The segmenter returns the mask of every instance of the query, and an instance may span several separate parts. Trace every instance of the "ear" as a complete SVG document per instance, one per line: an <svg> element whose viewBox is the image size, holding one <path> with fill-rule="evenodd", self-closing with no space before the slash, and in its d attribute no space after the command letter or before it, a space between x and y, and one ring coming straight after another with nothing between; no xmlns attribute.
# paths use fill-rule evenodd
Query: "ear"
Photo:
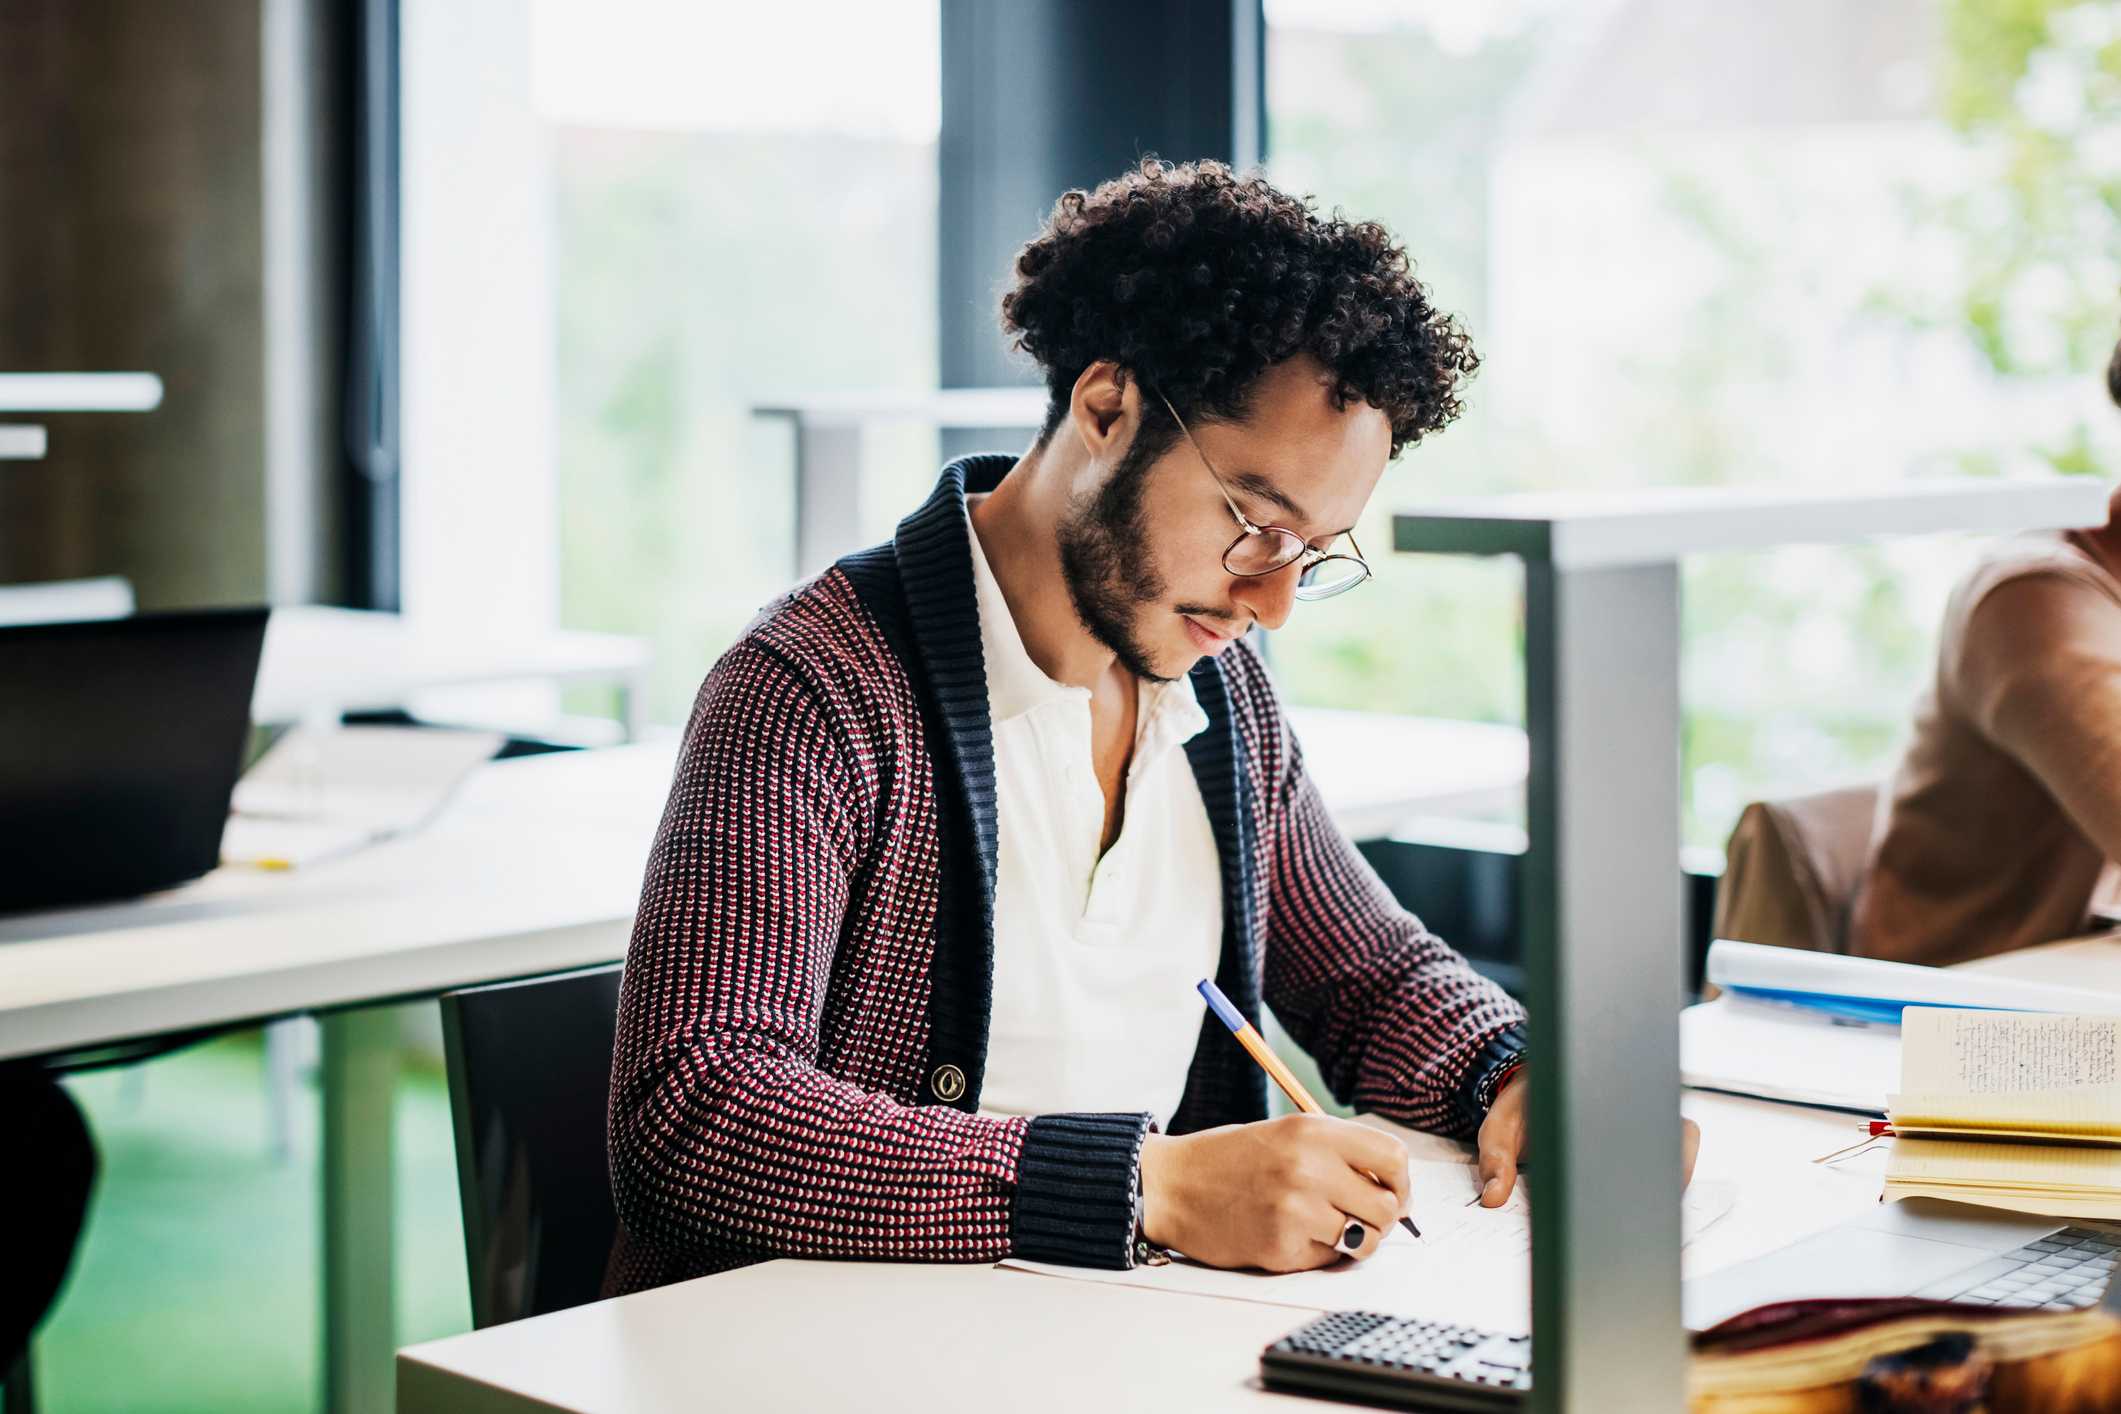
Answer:
<svg viewBox="0 0 2121 1414"><path fill-rule="evenodd" d="M1107 461L1117 456L1131 441L1140 417L1139 382L1112 360L1099 360L1089 365L1079 376L1072 389L1067 426L1078 439L1090 460Z"/></svg>

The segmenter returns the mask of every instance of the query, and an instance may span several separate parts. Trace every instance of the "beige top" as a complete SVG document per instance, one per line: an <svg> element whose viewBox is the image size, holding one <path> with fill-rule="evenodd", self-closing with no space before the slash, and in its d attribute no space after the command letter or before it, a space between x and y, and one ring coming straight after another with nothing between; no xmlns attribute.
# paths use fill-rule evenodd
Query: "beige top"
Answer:
<svg viewBox="0 0 2121 1414"><path fill-rule="evenodd" d="M1955 592L1946 609L1935 680L1917 706L1912 741L1881 798L1870 855L1851 920L1851 953L1941 966L2083 932L2107 860L2121 858L2121 584L2080 534L2015 539L1991 552Z"/></svg>

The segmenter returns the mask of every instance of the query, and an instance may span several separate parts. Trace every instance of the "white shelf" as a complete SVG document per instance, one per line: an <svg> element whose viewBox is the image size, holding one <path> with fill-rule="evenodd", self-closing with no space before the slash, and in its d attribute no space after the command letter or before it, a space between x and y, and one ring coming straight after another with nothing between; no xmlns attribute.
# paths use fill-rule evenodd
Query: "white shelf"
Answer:
<svg viewBox="0 0 2121 1414"><path fill-rule="evenodd" d="M0 413L107 412L147 412L159 407L163 397L162 380L152 373L127 372L123 373L0 373Z"/></svg>
<svg viewBox="0 0 2121 1414"><path fill-rule="evenodd" d="M1959 480L1899 483L1844 489L1805 487L1657 488L1607 493L1545 493L1440 502L1408 508L1394 517L1394 548L1400 552L1520 556L1526 560L1571 569L1672 562L1691 554L1806 544L1853 543L1883 537L1951 532L2004 533L2097 526L2106 522L2109 486L2097 477L2036 480Z"/></svg>
<svg viewBox="0 0 2121 1414"><path fill-rule="evenodd" d="M19 424L0 425L0 460L35 460L47 455L47 429L41 425Z"/></svg>
<svg viewBox="0 0 2121 1414"><path fill-rule="evenodd" d="M1042 388L962 388L941 390L867 391L810 394L760 400L751 408L755 415L792 417L814 426L855 426L884 422L920 422L940 428L1022 427L1034 429L1044 422L1048 395Z"/></svg>

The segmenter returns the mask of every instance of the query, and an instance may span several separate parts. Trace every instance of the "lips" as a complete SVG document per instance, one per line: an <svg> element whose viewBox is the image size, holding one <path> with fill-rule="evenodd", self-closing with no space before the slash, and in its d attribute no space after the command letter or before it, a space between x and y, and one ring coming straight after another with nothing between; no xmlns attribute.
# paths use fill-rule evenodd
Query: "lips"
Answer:
<svg viewBox="0 0 2121 1414"><path fill-rule="evenodd" d="M1218 654L1235 641L1236 635L1221 634L1211 631L1190 615L1182 615L1190 637L1203 652L1211 655Z"/></svg>

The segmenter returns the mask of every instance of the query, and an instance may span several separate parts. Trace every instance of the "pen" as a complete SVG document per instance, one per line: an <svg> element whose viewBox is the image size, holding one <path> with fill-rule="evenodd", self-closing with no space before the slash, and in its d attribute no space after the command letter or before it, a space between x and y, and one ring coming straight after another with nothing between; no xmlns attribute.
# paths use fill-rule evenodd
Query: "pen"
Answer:
<svg viewBox="0 0 2121 1414"><path fill-rule="evenodd" d="M1322 1108L1252 1026L1210 979L1201 979L1198 990L1210 1009L1228 1028L1248 1053L1280 1087L1291 1102L1306 1114L1323 1114ZM1420 1231L1409 1216L1402 1216L1400 1222L1414 1237L1420 1238ZM1385 1187L1374 1175L1365 1174L1371 1181Z"/></svg>

